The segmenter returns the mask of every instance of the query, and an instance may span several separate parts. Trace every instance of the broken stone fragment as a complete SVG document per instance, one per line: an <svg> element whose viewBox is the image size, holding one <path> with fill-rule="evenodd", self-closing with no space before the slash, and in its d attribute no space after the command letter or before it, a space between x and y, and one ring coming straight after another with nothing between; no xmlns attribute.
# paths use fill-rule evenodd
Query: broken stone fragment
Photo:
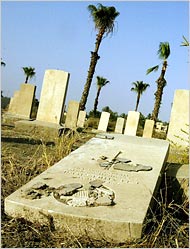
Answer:
<svg viewBox="0 0 190 249"><path fill-rule="evenodd" d="M109 206L113 204L113 201L109 199L111 198L108 198L108 196L104 196L102 197L101 197L96 200L96 204L99 206Z"/></svg>
<svg viewBox="0 0 190 249"><path fill-rule="evenodd" d="M56 189L55 190L56 194L60 195L59 196L63 195L66 196L70 196L77 192L78 189L82 187L83 187L83 185L79 183L72 183L70 184L66 184L61 186Z"/></svg>
<svg viewBox="0 0 190 249"><path fill-rule="evenodd" d="M37 182L39 183L34 184L31 188L36 190L39 189L44 189L48 188L48 184L47 186L45 183Z"/></svg>
<svg viewBox="0 0 190 249"><path fill-rule="evenodd" d="M98 179L94 180L88 183L92 186L92 187L97 188L101 187L103 183L103 181Z"/></svg>
<svg viewBox="0 0 190 249"><path fill-rule="evenodd" d="M118 158L117 157L116 162L127 163L132 161L130 159L122 158Z"/></svg>
<svg viewBox="0 0 190 249"><path fill-rule="evenodd" d="M110 164L110 162L101 162L99 165L102 167L108 167Z"/></svg>
<svg viewBox="0 0 190 249"><path fill-rule="evenodd" d="M114 139L114 136L101 134L97 134L96 137L96 138L109 139Z"/></svg>
<svg viewBox="0 0 190 249"><path fill-rule="evenodd" d="M139 164L130 164L122 163L118 163L114 165L113 168L117 170L130 171L138 172L139 171L148 171L152 170L152 167L151 166L147 166Z"/></svg>

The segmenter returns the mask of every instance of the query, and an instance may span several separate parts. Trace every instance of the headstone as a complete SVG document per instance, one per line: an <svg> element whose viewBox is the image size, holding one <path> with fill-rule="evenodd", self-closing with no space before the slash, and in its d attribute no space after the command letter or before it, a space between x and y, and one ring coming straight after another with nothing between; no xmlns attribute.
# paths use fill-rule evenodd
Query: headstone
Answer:
<svg viewBox="0 0 190 249"><path fill-rule="evenodd" d="M135 136L136 136L136 134L138 126L140 115L140 113L135 111L129 111L128 114L127 118L126 123L124 134L124 135Z"/></svg>
<svg viewBox="0 0 190 249"><path fill-rule="evenodd" d="M98 127L99 132L100 131L107 131L108 124L109 120L110 114L109 112L102 112L101 115Z"/></svg>
<svg viewBox="0 0 190 249"><path fill-rule="evenodd" d="M167 140L169 140L170 141L172 145L182 146L182 148L185 147L189 146L189 115L190 95L190 91L188 90L176 90L174 96L174 98L171 113L169 125L167 136Z"/></svg>
<svg viewBox="0 0 190 249"><path fill-rule="evenodd" d="M121 134L114 134L114 139L109 139L93 138L85 144L32 180L5 199L5 211L9 216L16 217L23 217L33 222L37 221L46 225L48 216L52 218L56 230L70 229L75 236L85 236L88 232L88 236L93 239L102 239L113 242L123 242L140 238L142 234L142 229L148 208L152 208L153 195L157 192L166 161L169 148L169 142L164 140L143 138L132 136L124 136ZM125 164L129 159L133 165L149 166L149 171L126 171L115 169L113 164L106 168L100 166L101 162L113 162L116 156L119 161ZM96 205L91 205L92 198L97 198ZM87 199L89 206L84 206ZM74 191L73 187L80 188Z"/></svg>
<svg viewBox="0 0 190 249"><path fill-rule="evenodd" d="M147 138L151 138L153 133L154 125L154 120L152 120L146 119L143 132L143 137Z"/></svg>
<svg viewBox="0 0 190 249"><path fill-rule="evenodd" d="M83 128L84 126L86 115L86 111L79 111L79 113L77 123L77 127Z"/></svg>
<svg viewBox="0 0 190 249"><path fill-rule="evenodd" d="M77 125L77 121L79 110L79 102L71 100L70 102L69 100L67 113L66 115L65 126L67 128L75 129Z"/></svg>
<svg viewBox="0 0 190 249"><path fill-rule="evenodd" d="M61 70L46 70L45 72L42 89L40 99L37 115L37 120L40 121L48 122L52 123L59 124L62 122L63 114L63 110L65 102L67 91L69 79L69 73Z"/></svg>
<svg viewBox="0 0 190 249"><path fill-rule="evenodd" d="M121 133L123 133L124 121L125 121L124 118L120 117L118 117L116 123L115 129L115 133L123 134Z"/></svg>
<svg viewBox="0 0 190 249"><path fill-rule="evenodd" d="M33 101L34 99L36 88L36 86L27 83L27 84L23 83L20 87L20 90L15 92L13 98L11 98L11 100L8 111L8 114L16 115L24 118L29 119L31 114Z"/></svg>

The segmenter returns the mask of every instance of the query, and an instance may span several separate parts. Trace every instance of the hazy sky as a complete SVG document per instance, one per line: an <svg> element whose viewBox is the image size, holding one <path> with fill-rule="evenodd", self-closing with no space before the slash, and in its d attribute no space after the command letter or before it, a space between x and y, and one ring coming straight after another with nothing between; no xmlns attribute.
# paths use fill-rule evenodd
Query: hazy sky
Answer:
<svg viewBox="0 0 190 249"><path fill-rule="evenodd" d="M136 99L136 94L130 90L132 86L131 83L137 81L143 81L151 85L142 96L139 106L139 111L145 116L153 111L154 101L154 94L156 90L156 81L159 76L161 67L161 62L157 54L160 42L170 42L171 55L168 60L168 66L166 74L167 85L164 90L163 99L160 111L159 118L164 121L169 121L172 103L175 89L188 89L188 48L180 46L184 34L188 39L188 27L189 5L188 1L142 2L130 1L98 1L104 5L114 7L121 13L116 19L115 33L102 41L99 52L100 58L97 65L86 107L88 111L92 110L96 93L96 76L103 76L111 82L103 88L100 96L98 108L100 112L103 107L108 106L114 111L120 114L135 109ZM96 35L93 22L87 9L88 4L97 5L97 1L71 1L23 2L1 2L1 42L1 57L7 66L1 67L2 75L1 87L4 95L12 97L15 90L19 89L25 78L22 67L35 67L37 76L29 82L37 86L36 97L40 97L44 74L46 69L57 69L66 71L70 73L70 78L66 103L70 100L80 101L81 96L86 79L90 60L90 51L93 51ZM147 75L145 70L160 63L160 67L157 72Z"/></svg>

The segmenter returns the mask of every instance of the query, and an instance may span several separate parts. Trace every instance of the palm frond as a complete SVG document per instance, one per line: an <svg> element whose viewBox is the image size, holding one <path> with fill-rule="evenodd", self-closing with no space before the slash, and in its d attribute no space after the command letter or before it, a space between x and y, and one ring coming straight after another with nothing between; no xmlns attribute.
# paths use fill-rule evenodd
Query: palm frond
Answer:
<svg viewBox="0 0 190 249"><path fill-rule="evenodd" d="M183 37L184 41L182 42L180 46L189 46L189 42L185 37L184 35Z"/></svg>
<svg viewBox="0 0 190 249"><path fill-rule="evenodd" d="M155 72L158 70L159 66L160 65L157 65L151 68L147 69L146 74L148 74L154 71Z"/></svg>
<svg viewBox="0 0 190 249"><path fill-rule="evenodd" d="M168 42L160 42L159 47L157 54L158 54L160 59L164 59L165 60L169 57L170 53L170 46Z"/></svg>

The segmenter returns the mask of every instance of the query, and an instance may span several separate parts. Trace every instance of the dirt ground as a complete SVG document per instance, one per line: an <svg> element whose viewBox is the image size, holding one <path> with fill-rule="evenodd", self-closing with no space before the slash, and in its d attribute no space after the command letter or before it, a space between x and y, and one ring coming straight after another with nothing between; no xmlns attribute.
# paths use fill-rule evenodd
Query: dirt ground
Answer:
<svg viewBox="0 0 190 249"><path fill-rule="evenodd" d="M179 247L184 248L189 248L189 224L188 218L189 214L188 199L176 199L171 186L175 179L163 179L160 190L157 197L155 210L149 210L145 224L143 229L144 235L142 239L136 241L128 242L121 244L115 244L102 240L93 241L87 236L84 238L76 237L71 233L65 230L61 235L52 230L51 226L44 226L26 221L23 218L17 219L9 217L4 213L4 198L9 195L20 187L67 155L94 136L92 133L78 132L74 134L69 133L59 138L52 140L47 137L40 137L40 134L32 134L27 131L19 131L15 129L14 125L6 124L2 124L1 131L1 175L2 179L1 186L1 248L60 248L88 248L114 247L133 248L175 248ZM178 161L185 163L188 159L188 155L184 154L181 158L170 155L169 160Z"/></svg>

